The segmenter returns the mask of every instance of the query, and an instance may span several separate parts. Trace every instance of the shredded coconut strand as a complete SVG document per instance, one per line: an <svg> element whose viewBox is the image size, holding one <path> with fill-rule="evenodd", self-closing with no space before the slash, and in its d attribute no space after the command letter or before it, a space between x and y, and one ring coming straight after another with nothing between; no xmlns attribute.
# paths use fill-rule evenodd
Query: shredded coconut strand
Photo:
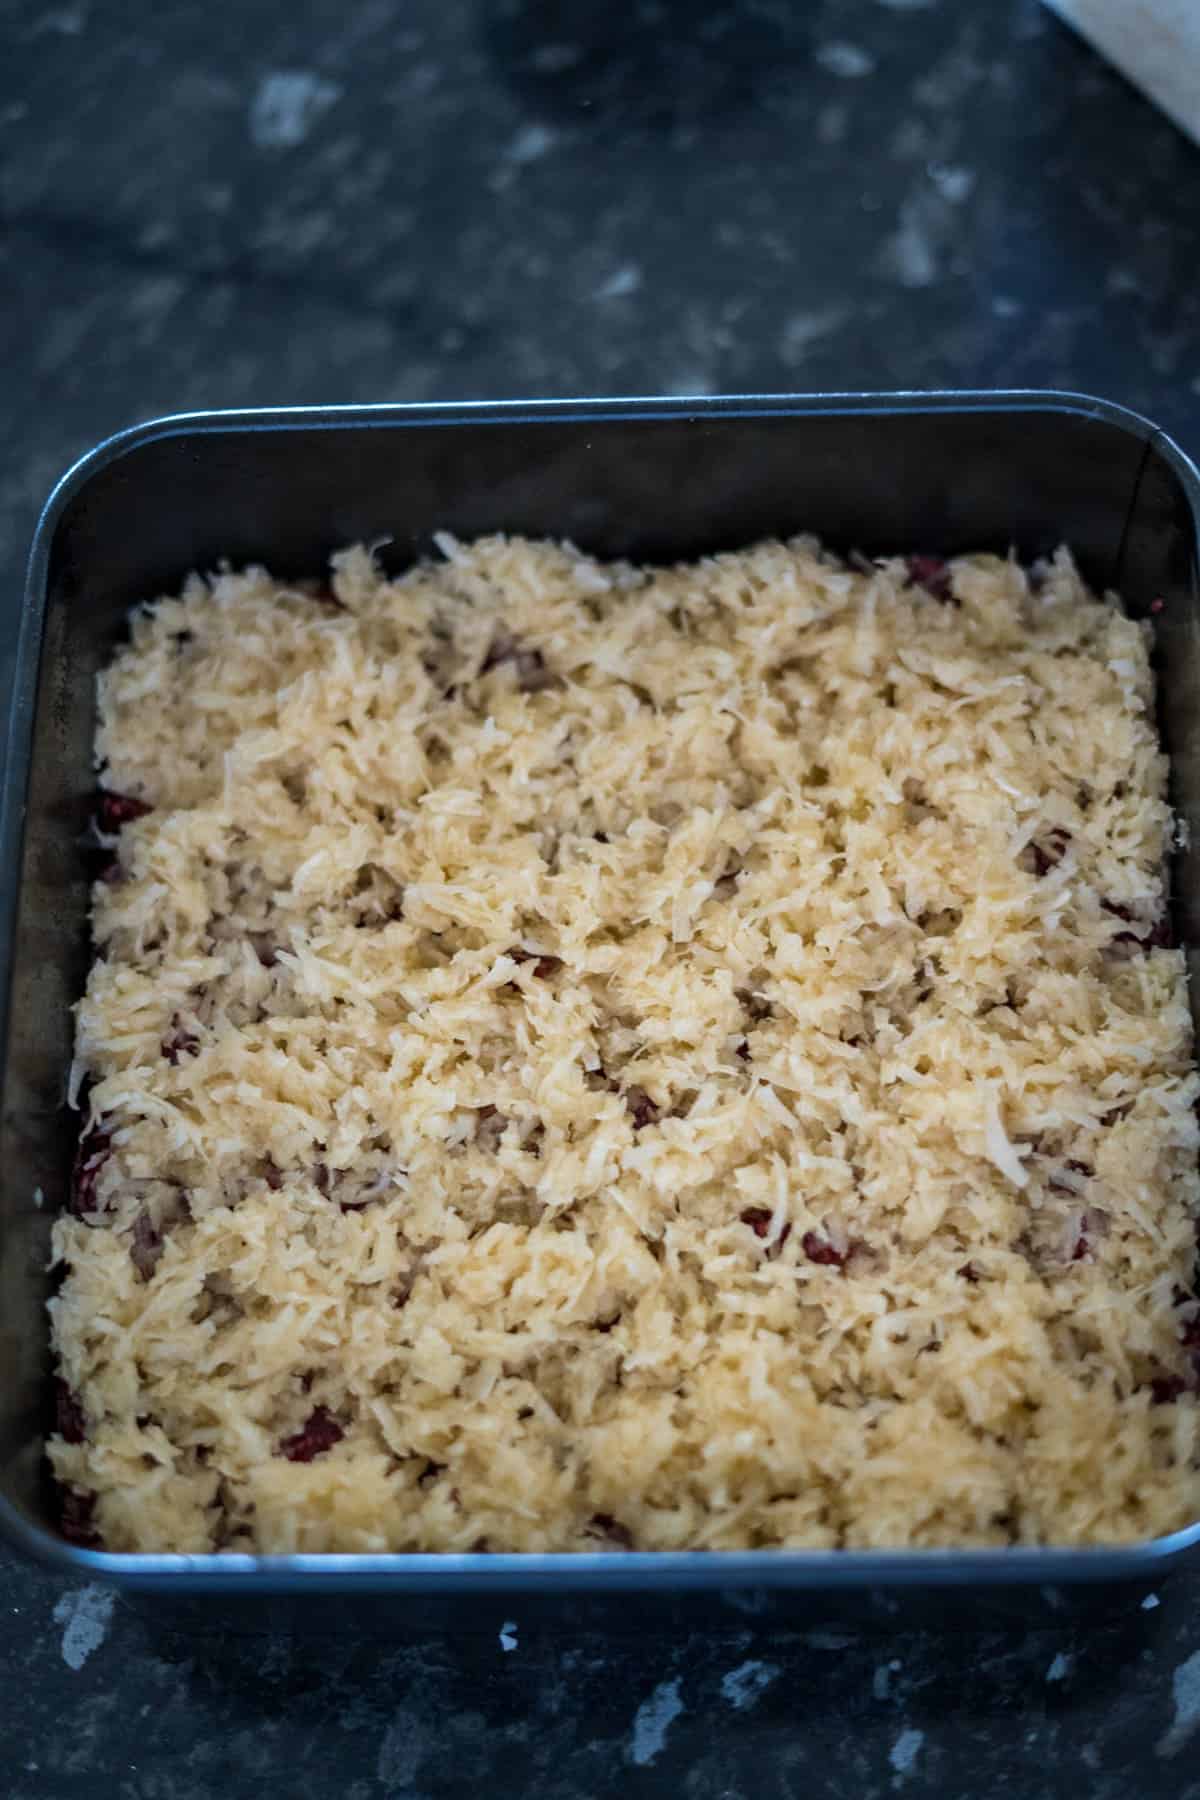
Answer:
<svg viewBox="0 0 1200 1800"><path fill-rule="evenodd" d="M94 889L95 960L76 1025L85 1125L71 1210L54 1227L65 1280L50 1305L64 1400L50 1454L72 1521L116 1550L384 1551L1086 1543L1147 1538L1198 1514L1191 1288L1198 1142L1183 953L1165 946L1163 860L1173 827L1153 724L1147 630L1087 592L1064 551L1038 577L993 557L893 559L858 573L801 539L666 570L598 565L571 545L441 537L442 559L389 582L362 547L335 557L332 589L226 572L133 615L130 641L100 680L97 750L114 864Z"/></svg>

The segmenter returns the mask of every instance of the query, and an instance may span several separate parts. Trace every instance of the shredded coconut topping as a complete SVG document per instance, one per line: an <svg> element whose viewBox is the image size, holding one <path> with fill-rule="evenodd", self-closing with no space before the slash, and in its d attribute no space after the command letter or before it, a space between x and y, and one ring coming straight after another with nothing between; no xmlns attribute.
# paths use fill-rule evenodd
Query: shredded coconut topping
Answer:
<svg viewBox="0 0 1200 1800"><path fill-rule="evenodd" d="M444 559L389 582L363 548L338 554L330 587L227 572L141 611L99 689L100 837L112 859L94 893L95 960L78 1014L76 1070L85 1116L70 1213L54 1229L64 1280L51 1306L63 1401L50 1450L70 1535L118 1550L366 1551L1088 1543L1147 1538L1198 1515L1193 1221L1200 1204L1185 962L1166 928L1163 859L1173 827L1153 724L1147 629L1087 592L1064 551L1037 574L987 555L847 567L805 539L664 570L598 564L570 545L438 537Z"/></svg>

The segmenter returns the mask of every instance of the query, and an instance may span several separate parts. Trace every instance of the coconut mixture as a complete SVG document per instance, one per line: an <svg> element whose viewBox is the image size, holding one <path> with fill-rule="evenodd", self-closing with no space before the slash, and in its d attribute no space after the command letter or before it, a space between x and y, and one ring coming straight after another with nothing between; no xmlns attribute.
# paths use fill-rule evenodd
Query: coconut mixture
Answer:
<svg viewBox="0 0 1200 1800"><path fill-rule="evenodd" d="M78 1016L74 1089L86 1114L69 1213L55 1225L59 1430L49 1444L69 1535L119 1551L593 1550L1116 1542L1159 1534L1200 1516L1192 1265L1200 1189L1184 959L1167 932L1162 867L1172 828L1153 717L1147 629L1085 590L1065 551L1033 574L990 555L846 565L803 538L664 570L600 564L571 547L498 538L440 543L442 560L389 582L361 547L336 556L331 588L228 572L140 611L99 692L100 831L111 860L94 889L95 960Z"/></svg>

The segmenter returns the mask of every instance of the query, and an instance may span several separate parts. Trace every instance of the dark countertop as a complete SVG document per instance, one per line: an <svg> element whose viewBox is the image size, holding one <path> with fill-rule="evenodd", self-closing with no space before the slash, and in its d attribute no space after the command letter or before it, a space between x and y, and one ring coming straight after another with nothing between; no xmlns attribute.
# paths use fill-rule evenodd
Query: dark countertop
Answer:
<svg viewBox="0 0 1200 1800"><path fill-rule="evenodd" d="M6 400L0 478L0 640L7 667L22 564L38 505L65 464L114 428L157 413L220 405L513 396L1018 384L1081 388L1127 402L1200 449L1200 153L1032 0L643 0L314 0L286 8L255 0L225 11L114 0L0 0L0 34L13 80L0 98L0 356ZM255 1632L221 1614L172 1626L0 1554L0 1759L10 1800L82 1795L154 1800L282 1792L356 1800L501 1792L585 1800L619 1790L726 1800L818 1795L1200 1796L1200 1575L1127 1592L1100 1616L1077 1617L1065 1595L920 1629L881 1608L845 1624L833 1610L758 1614L716 1604L710 1621L609 1621L571 1603L539 1623L497 1603L458 1631L367 1613L351 1631L300 1634L265 1616Z"/></svg>

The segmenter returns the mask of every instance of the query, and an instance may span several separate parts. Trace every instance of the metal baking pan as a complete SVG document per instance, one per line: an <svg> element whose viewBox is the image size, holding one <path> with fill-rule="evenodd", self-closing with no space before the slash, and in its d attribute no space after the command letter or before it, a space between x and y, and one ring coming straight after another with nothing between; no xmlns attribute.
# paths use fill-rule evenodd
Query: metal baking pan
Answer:
<svg viewBox="0 0 1200 1800"><path fill-rule="evenodd" d="M259 559L283 576L319 573L330 550L356 539L390 539L383 559L398 569L429 548L434 530L568 536L598 555L679 559L806 529L840 550L957 552L982 547L1030 558L1068 541L1091 583L1119 588L1136 615L1156 603L1161 724L1173 762L1174 802L1191 829L1174 874L1176 927L1193 967L1200 944L1200 677L1200 475L1152 423L1108 403L1072 394L996 392L387 406L196 414L157 420L105 441L64 476L45 507L33 545L19 642L0 813L4 882L0 897L0 1335L0 1529L15 1545L63 1571L176 1602L215 1593L260 1605L271 1595L421 1596L421 1617L437 1595L474 1603L519 1594L524 1604L565 1592L719 1595L748 1613L796 1591L1017 1584L1028 1594L1051 1584L1158 1578L1200 1542L1200 1522L1168 1538L1120 1548L896 1552L631 1553L620 1555L113 1555L73 1547L58 1537L42 1449L48 1416L47 1251L51 1217L65 1199L78 1122L63 1106L74 1002L86 977L88 885L79 846L90 808L94 678L122 635L129 606L176 588L191 569Z"/></svg>

